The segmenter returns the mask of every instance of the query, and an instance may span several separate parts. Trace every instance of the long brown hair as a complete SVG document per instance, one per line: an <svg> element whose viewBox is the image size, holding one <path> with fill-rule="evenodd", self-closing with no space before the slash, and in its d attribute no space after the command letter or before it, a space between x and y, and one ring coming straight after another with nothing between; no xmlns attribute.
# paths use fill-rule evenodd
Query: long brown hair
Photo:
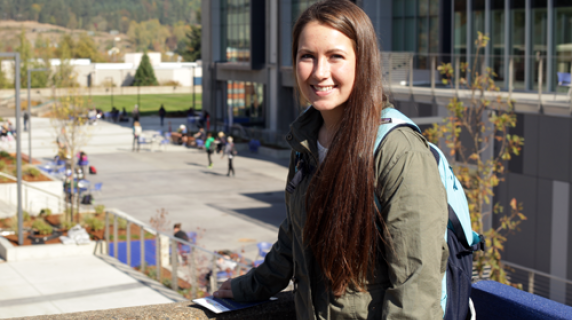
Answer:
<svg viewBox="0 0 572 320"><path fill-rule="evenodd" d="M384 98L382 86L381 56L375 32L370 19L359 7L347 0L328 0L316 3L303 12L294 26L293 35L292 57L295 64L301 32L308 23L315 22L331 27L341 32L353 41L356 58L356 75L353 90L346 103L345 111L328 151L328 155L312 179L306 197L307 218L303 234L305 244L310 247L331 289L337 297L341 296L349 286L364 292L367 278L373 271L378 238L381 236L376 227L376 219L385 230L384 224L375 205L374 194L375 190L374 163L374 143ZM296 68L294 66L294 76L299 90Z"/></svg>

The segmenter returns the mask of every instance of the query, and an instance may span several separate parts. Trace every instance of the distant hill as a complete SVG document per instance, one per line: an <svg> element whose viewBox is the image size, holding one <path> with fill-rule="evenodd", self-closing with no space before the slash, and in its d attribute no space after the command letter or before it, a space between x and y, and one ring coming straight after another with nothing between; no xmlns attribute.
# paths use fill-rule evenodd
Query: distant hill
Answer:
<svg viewBox="0 0 572 320"><path fill-rule="evenodd" d="M173 26L177 23L192 24L197 23L197 13L200 8L200 0L0 0L0 20L10 20L23 21L28 20L56 25L72 29L80 29L96 31L104 31L117 30L124 33L128 30L131 21L139 22L157 18L161 24Z"/></svg>

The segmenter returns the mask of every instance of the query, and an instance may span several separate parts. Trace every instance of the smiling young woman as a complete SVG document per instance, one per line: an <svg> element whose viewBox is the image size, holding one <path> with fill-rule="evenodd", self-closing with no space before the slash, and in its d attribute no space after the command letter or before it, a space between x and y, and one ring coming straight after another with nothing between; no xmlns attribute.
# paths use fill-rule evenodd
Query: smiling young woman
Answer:
<svg viewBox="0 0 572 320"><path fill-rule="evenodd" d="M316 3L303 12L294 27L292 52L296 88L302 101L311 105L291 126L287 139L293 149L290 163L286 196L287 216L280 228L277 241L265 258L265 262L245 275L225 282L214 295L245 301L265 299L285 288L291 279L294 283L297 319L442 319L441 289L448 253L444 237L447 218L446 195L432 154L424 137L406 126L397 128L387 135L380 147L373 153L382 108L387 105L383 95L380 51L371 21L361 9L348 0L327 0Z"/></svg>

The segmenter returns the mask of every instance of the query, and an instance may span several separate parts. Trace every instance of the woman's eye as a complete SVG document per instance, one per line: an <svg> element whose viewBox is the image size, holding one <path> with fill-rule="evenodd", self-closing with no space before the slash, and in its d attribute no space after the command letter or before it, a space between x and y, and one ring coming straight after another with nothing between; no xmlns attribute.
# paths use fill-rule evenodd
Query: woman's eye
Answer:
<svg viewBox="0 0 572 320"><path fill-rule="evenodd" d="M304 54L302 55L301 55L300 59L311 59L312 57L312 55L308 54Z"/></svg>
<svg viewBox="0 0 572 320"><path fill-rule="evenodd" d="M336 54L332 55L332 58L335 59L341 59L345 58L343 56L338 54Z"/></svg>

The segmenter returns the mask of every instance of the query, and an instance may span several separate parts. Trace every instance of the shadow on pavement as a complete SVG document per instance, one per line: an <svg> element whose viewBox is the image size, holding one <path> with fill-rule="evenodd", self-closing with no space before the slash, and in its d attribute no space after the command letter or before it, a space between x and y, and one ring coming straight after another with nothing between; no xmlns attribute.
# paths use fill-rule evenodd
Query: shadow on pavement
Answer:
<svg viewBox="0 0 572 320"><path fill-rule="evenodd" d="M255 224L273 231L277 230L282 222L286 217L286 207L284 199L284 191L276 191L274 192L251 193L241 194L241 195L269 204L269 207L265 207L234 209L225 208L212 204L210 206L229 214L251 222Z"/></svg>

